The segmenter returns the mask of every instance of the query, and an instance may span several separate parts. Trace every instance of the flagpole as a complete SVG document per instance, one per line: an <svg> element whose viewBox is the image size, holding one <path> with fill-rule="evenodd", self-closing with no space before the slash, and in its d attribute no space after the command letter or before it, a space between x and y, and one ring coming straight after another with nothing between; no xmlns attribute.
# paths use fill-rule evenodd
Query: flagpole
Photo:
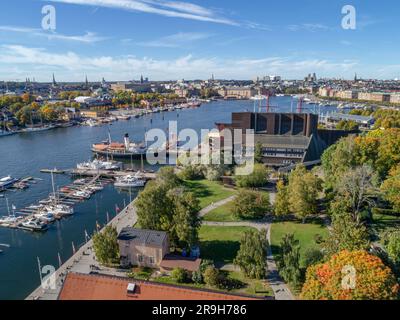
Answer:
<svg viewBox="0 0 400 320"><path fill-rule="evenodd" d="M37 255L37 259L38 265L39 273L41 285L43 284L42 271L41 273L42 268L41 270L41 265L39 257Z"/></svg>
<svg viewBox="0 0 400 320"><path fill-rule="evenodd" d="M62 262L61 257L59 251L58 253L58 259L60 269L62 265Z"/></svg>

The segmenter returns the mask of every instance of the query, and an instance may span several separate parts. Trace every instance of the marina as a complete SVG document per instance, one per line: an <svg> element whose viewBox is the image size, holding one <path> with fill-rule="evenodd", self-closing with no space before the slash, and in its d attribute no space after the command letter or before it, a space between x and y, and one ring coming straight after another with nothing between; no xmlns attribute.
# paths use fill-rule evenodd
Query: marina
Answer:
<svg viewBox="0 0 400 320"><path fill-rule="evenodd" d="M93 161L91 146L107 137L109 130L113 139L117 140L127 133L132 141L142 141L146 131L156 127L166 130L169 121L178 121L179 129L184 129L190 124L191 128L200 133L200 129L213 129L216 123L229 122L232 112L239 112L253 109L253 101L217 101L204 104L199 108L174 109L174 111L145 114L139 117L132 116L130 120L113 122L112 126L77 126L69 128L59 128L35 134L19 134L2 137L0 143L2 150L7 150L0 158L1 177L34 177L29 183L32 187L24 190L10 189L0 193L0 217L8 214L6 199L17 207L17 211L25 214L17 215L25 219L29 216L42 204L47 205L51 202L52 187L51 172L47 173L39 172L43 169L65 170L64 174L55 174L55 190L61 194L71 194L71 190L81 190L79 186L101 174L97 179L106 182L102 190L92 194L90 198L76 199L70 198L62 200L64 204L73 207L74 213L51 222L46 232L34 232L6 227L0 227L0 243L8 243L10 248L0 247L3 252L0 256L0 282L7 285L0 285L0 299L23 299L39 285L40 279L37 267L37 257L46 265L59 266L59 255L62 261L67 261L73 253L72 242L77 249L85 240L85 231L91 235L98 224L103 225L117 213L117 208L125 208L124 203L129 203L134 200L140 188L127 189L115 187L113 183L118 176L133 175L138 171L142 171L147 179L153 179L158 168L130 158L117 160L125 165L123 170L115 170L78 169L77 164ZM271 97L271 105L282 112L289 111L292 97ZM323 108L328 112L337 111L335 106ZM307 105L312 111L315 105Z"/></svg>
<svg viewBox="0 0 400 320"><path fill-rule="evenodd" d="M155 173L146 173L126 171L115 171L105 170L80 168L67 171L73 176L87 177L75 180L72 184L62 187L56 191L54 185L53 171L49 171L52 175L53 193L46 198L41 200L36 204L32 204L20 210L13 206L12 215L9 209L9 215L0 217L0 227L5 227L15 229L19 229L36 232L43 232L47 230L49 224L63 218L74 214L73 206L77 203L87 200L95 193L102 191L107 184L114 183L115 187L132 188L144 187L145 182L155 177Z"/></svg>

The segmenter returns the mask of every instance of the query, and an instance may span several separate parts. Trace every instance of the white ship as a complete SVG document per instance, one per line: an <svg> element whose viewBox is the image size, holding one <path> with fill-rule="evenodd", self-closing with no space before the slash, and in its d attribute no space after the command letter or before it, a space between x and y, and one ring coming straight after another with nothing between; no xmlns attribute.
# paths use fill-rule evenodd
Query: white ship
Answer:
<svg viewBox="0 0 400 320"><path fill-rule="evenodd" d="M126 175L128 176L119 177L114 184L115 187L125 188L129 188L144 187L146 182L143 178L142 180L138 175L133 176L131 175Z"/></svg>
<svg viewBox="0 0 400 320"><path fill-rule="evenodd" d="M86 170L120 170L122 165L120 162L107 161L103 161L95 159L96 160L81 163L77 165L77 169Z"/></svg>

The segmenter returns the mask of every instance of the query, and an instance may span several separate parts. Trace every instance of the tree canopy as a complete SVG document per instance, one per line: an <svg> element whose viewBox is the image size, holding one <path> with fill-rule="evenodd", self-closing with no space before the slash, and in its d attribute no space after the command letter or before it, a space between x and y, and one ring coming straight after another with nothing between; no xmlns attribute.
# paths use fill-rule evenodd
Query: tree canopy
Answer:
<svg viewBox="0 0 400 320"><path fill-rule="evenodd" d="M302 289L301 298L308 300L392 300L398 298L399 286L391 270L385 266L381 259L364 251L355 251L351 252L345 250L331 257L331 259L325 263L312 266L307 269L306 280Z"/></svg>
<svg viewBox="0 0 400 320"><path fill-rule="evenodd" d="M268 243L266 237L267 237L266 230L256 231L258 230L247 230L244 234L241 240L240 248L234 261L234 264L240 267L240 268L246 276L256 279L261 279L265 277L266 273L266 259Z"/></svg>

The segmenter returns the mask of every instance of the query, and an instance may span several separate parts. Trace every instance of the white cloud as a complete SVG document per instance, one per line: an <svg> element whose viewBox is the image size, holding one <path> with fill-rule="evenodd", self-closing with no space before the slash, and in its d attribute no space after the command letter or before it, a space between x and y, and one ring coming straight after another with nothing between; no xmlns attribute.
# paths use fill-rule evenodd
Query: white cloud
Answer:
<svg viewBox="0 0 400 320"><path fill-rule="evenodd" d="M173 17L208 22L231 25L240 25L236 22L227 18L217 16L213 11L204 7L186 2L157 0L50 0L48 1L70 4L83 5L112 8L130 11L142 12L147 13L160 15L168 17Z"/></svg>
<svg viewBox="0 0 400 320"><path fill-rule="evenodd" d="M199 40L203 40L208 38L212 35L206 33L190 32L182 32L160 38L156 40L137 43L140 45L150 47L162 47L173 48L180 47Z"/></svg>
<svg viewBox="0 0 400 320"><path fill-rule="evenodd" d="M301 31L303 30L311 32L324 31L331 30L331 28L325 25L317 23L305 23L303 24L296 24L288 25L287 28L290 31L296 32L297 31Z"/></svg>
<svg viewBox="0 0 400 320"><path fill-rule="evenodd" d="M296 60L291 57L269 57L257 59L224 59L216 57L199 58L189 55L173 59L155 59L147 57L140 58L132 55L118 56L82 56L73 52L59 53L53 53L41 48L33 48L17 45L2 45L0 49L0 74L6 74L9 79L16 78L17 74L3 72L11 67L18 67L25 71L25 76L30 76L43 81L48 80L49 76L54 70L57 74L57 78L62 78L69 81L77 81L82 80L82 73L87 73L92 78L99 78L103 76L111 80L128 80L139 74L146 74L152 79L158 80L208 78L212 72L222 78L250 79L257 75L274 74L280 74L287 77L299 78L311 72L327 75L341 75L347 72L351 72L358 65L357 61L333 61L316 59Z"/></svg>
<svg viewBox="0 0 400 320"><path fill-rule="evenodd" d="M47 32L41 29L37 28L31 28L15 26L0 26L0 31L11 32L22 33L39 37L45 37L51 40L55 39L56 40L73 41L85 43L92 43L101 41L105 39L105 38L98 36L92 32L87 32L83 35L66 35L54 32Z"/></svg>

